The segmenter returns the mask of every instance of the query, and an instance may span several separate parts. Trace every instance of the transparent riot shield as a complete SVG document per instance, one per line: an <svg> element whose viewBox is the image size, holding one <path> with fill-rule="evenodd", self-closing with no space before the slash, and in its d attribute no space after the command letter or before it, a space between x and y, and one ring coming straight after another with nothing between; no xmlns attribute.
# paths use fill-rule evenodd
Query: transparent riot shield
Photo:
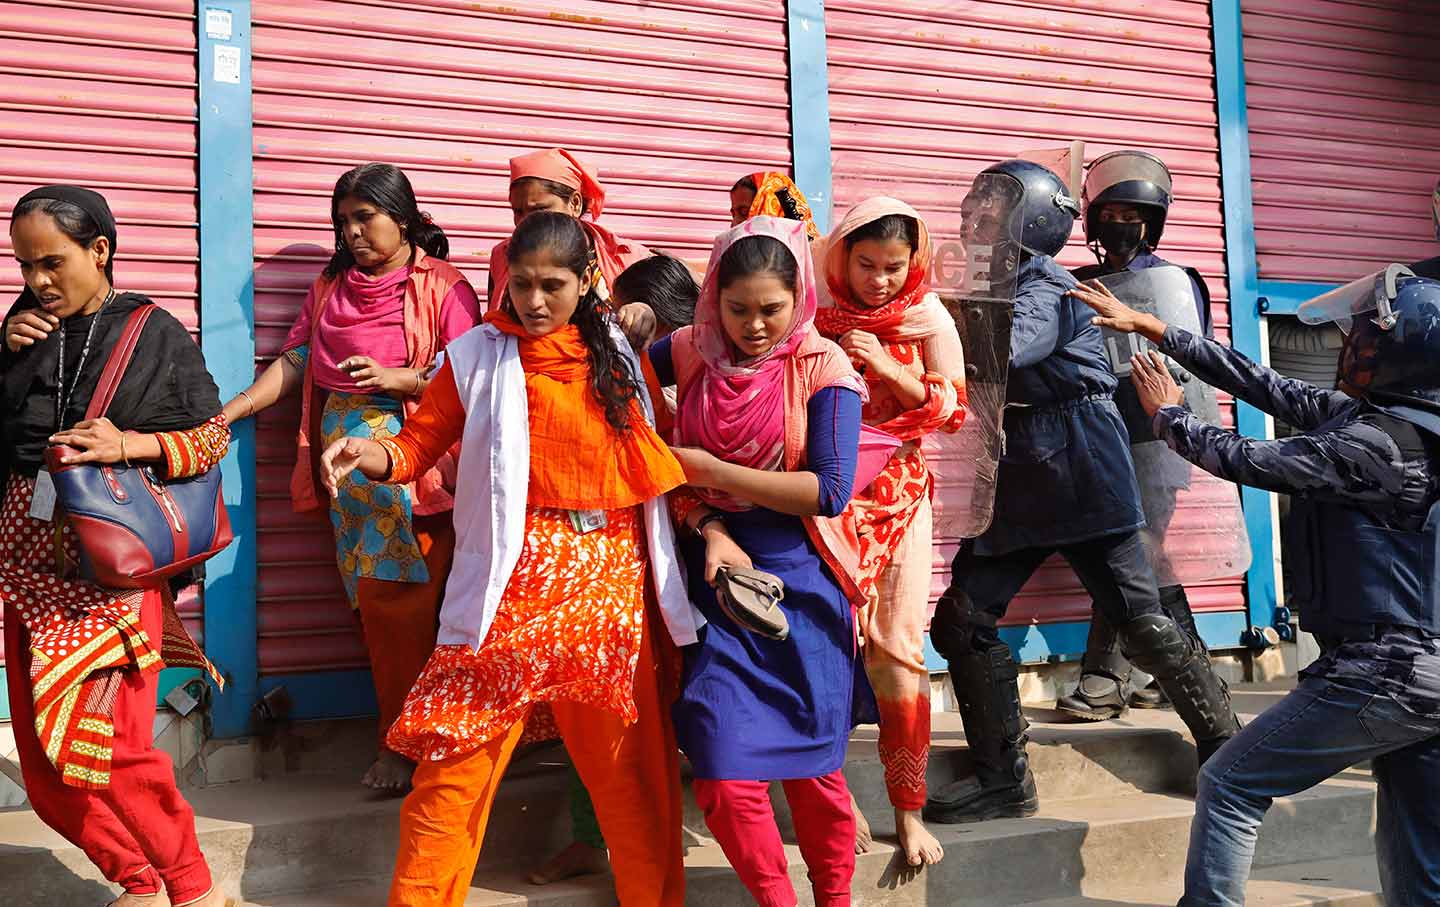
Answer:
<svg viewBox="0 0 1440 907"><path fill-rule="evenodd" d="M1101 329L1110 366L1120 380L1115 397L1128 431L1147 524L1143 534L1160 585L1179 585L1237 575L1249 568L1251 553L1237 487L1200 469L1173 452L1165 442L1156 438L1130 379L1132 357L1155 348L1139 334L1124 334ZM1179 267L1168 266L1106 275L1099 280L1128 306L1196 334L1201 332L1200 315L1189 275ZM1216 390L1167 359L1171 373L1184 390L1186 407L1211 425L1221 423Z"/></svg>
<svg viewBox="0 0 1440 907"><path fill-rule="evenodd" d="M952 435L937 432L927 436L925 444L937 481L936 534L961 538L976 538L988 528L992 518L998 466L1003 440L1002 426L1010 355L1010 338L1020 250L1017 234L1024 191L1020 181L1003 174L981 174L962 195L960 235L937 243L933 285L955 322L964 349L968 414L959 431Z"/></svg>

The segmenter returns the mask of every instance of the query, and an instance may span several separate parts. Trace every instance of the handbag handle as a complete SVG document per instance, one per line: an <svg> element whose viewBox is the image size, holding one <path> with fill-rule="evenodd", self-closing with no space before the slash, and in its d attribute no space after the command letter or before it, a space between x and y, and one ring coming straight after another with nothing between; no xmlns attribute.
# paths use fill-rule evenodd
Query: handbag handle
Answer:
<svg viewBox="0 0 1440 907"><path fill-rule="evenodd" d="M94 420L105 415L118 388L121 378L128 367L137 346L140 335L155 307L154 303L145 303L131 313L120 337L110 354L85 413L85 420Z"/></svg>

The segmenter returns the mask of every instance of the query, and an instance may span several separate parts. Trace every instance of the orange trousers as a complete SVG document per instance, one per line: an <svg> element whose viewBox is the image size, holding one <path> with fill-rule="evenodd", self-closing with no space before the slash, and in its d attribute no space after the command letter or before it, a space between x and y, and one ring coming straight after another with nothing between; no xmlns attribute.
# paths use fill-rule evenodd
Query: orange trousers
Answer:
<svg viewBox="0 0 1440 907"><path fill-rule="evenodd" d="M405 583L363 578L358 580L356 601L371 666L378 704L380 745L384 749L387 732L399 715L411 689L435 648L441 603L454 552L455 538L451 513L414 517L413 529L430 577L427 583Z"/></svg>
<svg viewBox="0 0 1440 907"><path fill-rule="evenodd" d="M681 793L678 749L661 680L662 662L657 653L656 634L664 632L662 623L647 617L633 691L639 719L631 726L609 711L560 700L550 703L565 745L590 795L610 854L620 907L682 907L684 900ZM413 789L402 805L400 845L388 903L392 907L461 907L467 896L498 786L524 730L523 720L471 753L438 761L420 761L413 778Z"/></svg>

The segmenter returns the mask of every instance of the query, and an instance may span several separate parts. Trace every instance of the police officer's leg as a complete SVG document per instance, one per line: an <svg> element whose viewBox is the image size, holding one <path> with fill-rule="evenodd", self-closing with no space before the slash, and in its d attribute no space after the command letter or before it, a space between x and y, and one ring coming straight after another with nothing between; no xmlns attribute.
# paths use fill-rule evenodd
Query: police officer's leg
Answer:
<svg viewBox="0 0 1440 907"><path fill-rule="evenodd" d="M1239 728L1231 708L1228 690L1212 670L1207 654L1161 609L1153 572L1138 531L1112 535L1062 548L1062 552L1096 602L1118 629L1122 651L1135 665L1155 677L1196 740L1201 764Z"/></svg>
<svg viewBox="0 0 1440 907"><path fill-rule="evenodd" d="M1387 732L1398 736L1415 733L1426 726L1433 734L1429 738L1373 759L1373 772L1378 782L1376 848L1382 887L1388 904L1440 904L1440 810L1435 809L1440 800L1440 722L1408 715L1397 705L1382 702L1384 708L1395 713L1401 724L1391 724Z"/></svg>
<svg viewBox="0 0 1440 907"><path fill-rule="evenodd" d="M1208 654L1208 650L1200 636L1184 587L1179 585L1160 586L1159 593L1162 610L1175 621L1198 646ZM1153 680L1147 686L1133 691L1129 705L1139 708L1160 708L1168 703L1163 692Z"/></svg>
<svg viewBox="0 0 1440 907"><path fill-rule="evenodd" d="M1234 736L1200 769L1181 907L1238 907L1243 904L1259 829L1274 799L1302 792L1354 765L1373 759L1381 790L1377 840L1387 904L1440 904L1434 896L1409 897L1411 891L1436 891L1434 833L1438 823L1433 808L1437 766L1433 751L1428 767L1423 760L1386 762L1415 743L1434 735L1440 722L1416 723L1406 710L1381 690L1338 671L1330 676L1306 676L1293 690ZM1420 878L1411 874L1429 859L1429 888L1414 887ZM1387 879L1386 864L1401 867L1394 890ZM1387 861L1387 850L1400 856L1397 860ZM1391 834L1396 827L1407 829L1405 834ZM1387 765L1399 771L1386 773Z"/></svg>
<svg viewBox="0 0 1440 907"><path fill-rule="evenodd" d="M1056 705L1058 710L1083 719L1100 721L1118 717L1126 712L1132 693L1130 663L1121 652L1117 633L1103 613L1097 607L1093 611L1081 668L1081 677L1073 693L1058 698Z"/></svg>
<svg viewBox="0 0 1440 907"><path fill-rule="evenodd" d="M996 627L1012 599L1050 552L1046 549L1025 549L997 557L978 557L967 543L952 562L952 582L937 606L930 633L936 649L946 658L977 774L931 791L923 814L928 821L950 824L1034 814L1039 805L1025 752L1027 726L1021 709L1016 665L1008 647L999 638Z"/></svg>

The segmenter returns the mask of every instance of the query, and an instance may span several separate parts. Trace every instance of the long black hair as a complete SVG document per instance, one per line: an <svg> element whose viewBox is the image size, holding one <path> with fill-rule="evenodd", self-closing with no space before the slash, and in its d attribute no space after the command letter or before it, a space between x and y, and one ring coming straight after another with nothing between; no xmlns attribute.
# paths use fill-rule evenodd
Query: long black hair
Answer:
<svg viewBox="0 0 1440 907"><path fill-rule="evenodd" d="M772 274L794 292L798 286L798 262L788 247L781 241L772 236L757 234L743 237L732 244L722 255L717 267L717 287L723 291L738 279L762 273Z"/></svg>
<svg viewBox="0 0 1440 907"><path fill-rule="evenodd" d="M338 179L332 194L331 217L335 235L335 250L324 272L327 277L334 278L355 264L354 258L345 242L339 216L339 206L343 199L351 196L374 205L398 224L407 240L430 255L442 259L448 258L449 244L443 230L430 219L429 215L420 211L412 186L403 171L393 165L382 163L365 163L348 171Z"/></svg>
<svg viewBox="0 0 1440 907"><path fill-rule="evenodd" d="M58 229L76 244L88 250L97 238L106 237L110 242L104 272L107 280L113 284L113 268L115 253L115 240L113 228L108 232L89 212L77 205L57 198L41 197L22 201L13 211L11 218L12 223L27 215L37 212L47 214L53 219Z"/></svg>
<svg viewBox="0 0 1440 907"><path fill-rule="evenodd" d="M663 326L672 330L692 323L700 289L688 267L678 259L664 253L657 253L632 264L616 278L611 288L612 300L616 307L635 302L647 303Z"/></svg>
<svg viewBox="0 0 1440 907"><path fill-rule="evenodd" d="M604 408L607 423L620 435L629 430L633 402L639 393L639 380L612 341L607 303L601 300L593 284L582 297L570 321L576 326L587 349L591 375L590 384L595 398ZM524 218L511 236L507 252L507 261L513 267L522 258L543 251L553 263L570 271L583 283L595 268L588 238L578 219L559 212L535 212Z"/></svg>

